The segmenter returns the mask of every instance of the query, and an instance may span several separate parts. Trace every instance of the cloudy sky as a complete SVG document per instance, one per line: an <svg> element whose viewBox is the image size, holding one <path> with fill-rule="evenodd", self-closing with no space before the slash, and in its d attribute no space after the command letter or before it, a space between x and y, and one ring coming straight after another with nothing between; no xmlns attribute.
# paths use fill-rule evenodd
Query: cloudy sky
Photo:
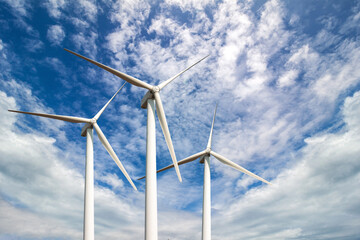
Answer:
<svg viewBox="0 0 360 240"><path fill-rule="evenodd" d="M360 232L360 48L360 5L358 1L345 0L310 1L244 0L240 1L176 0L155 1L87 0L70 1L60 0L31 1L19 0L0 0L0 235L0 239L82 239L85 139L80 136L82 125L6 112L12 109L92 118L124 82L101 69L64 51L65 47L152 84L160 83L206 55L211 56L163 89L162 98L178 161L206 148L214 107L219 103L213 138L213 150L272 182L271 186L263 184L223 164L212 158L212 238L224 240L251 239L358 239ZM95 239L142 239L144 235L144 181L135 180L145 174L146 111L139 106L145 90L127 84L97 121L139 190L135 192L95 137ZM179 183L174 170L158 174L158 203L159 239L199 239L201 235L203 165L196 161L180 167L183 182ZM161 168L172 163L160 126L157 122L157 167Z"/></svg>

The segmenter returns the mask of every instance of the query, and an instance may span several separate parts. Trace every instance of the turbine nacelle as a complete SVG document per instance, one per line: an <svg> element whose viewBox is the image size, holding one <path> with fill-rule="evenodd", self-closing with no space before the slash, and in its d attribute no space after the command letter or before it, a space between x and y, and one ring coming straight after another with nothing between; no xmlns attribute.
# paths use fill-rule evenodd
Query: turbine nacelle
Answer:
<svg viewBox="0 0 360 240"><path fill-rule="evenodd" d="M154 93L152 91L148 91L144 96L141 101L141 108L146 109L147 107L147 103L148 99L154 99Z"/></svg>
<svg viewBox="0 0 360 240"><path fill-rule="evenodd" d="M159 86L154 86L151 91L152 93L159 92L161 90Z"/></svg>
<svg viewBox="0 0 360 240"><path fill-rule="evenodd" d="M200 164L204 164L205 160L205 155L204 155L200 157L199 162Z"/></svg>
<svg viewBox="0 0 360 240"><path fill-rule="evenodd" d="M205 154L206 152L209 156L211 152L211 147L207 147L205 150Z"/></svg>
<svg viewBox="0 0 360 240"><path fill-rule="evenodd" d="M82 129L81 131L81 135L82 137L86 137L86 130L89 128L93 128L93 124L89 123L86 123Z"/></svg>
<svg viewBox="0 0 360 240"><path fill-rule="evenodd" d="M91 122L86 123L82 129L81 132L81 136L86 137L86 130L89 128L93 128L93 126L96 122L97 124L97 120L94 116L94 118L88 120Z"/></svg>

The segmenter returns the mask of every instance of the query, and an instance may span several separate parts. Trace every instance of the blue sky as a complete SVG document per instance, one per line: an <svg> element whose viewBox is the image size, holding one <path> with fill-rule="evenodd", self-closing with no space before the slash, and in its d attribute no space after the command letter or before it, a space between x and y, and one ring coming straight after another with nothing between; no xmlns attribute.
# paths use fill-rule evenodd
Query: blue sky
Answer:
<svg viewBox="0 0 360 240"><path fill-rule="evenodd" d="M80 135L82 125L9 113L8 109L87 117L93 117L124 82L120 79L63 50L67 48L152 84L156 84L167 79L206 55L211 55L164 89L162 98L178 161L206 148L215 103L219 103L213 138L213 150L273 183L267 186L211 158L212 208L212 239L356 239L360 234L360 191L358 186L360 179L360 44L359 40L360 6L357 1L191 1L86 1L47 0L43 1L0 0L0 104L1 108L0 125L0 239L79 239L82 235L85 139ZM96 137L95 144L95 235L97 239L142 239L144 234L144 181L134 181L140 191L135 193ZM178 181L174 170L158 175L159 239L199 239L201 235L202 180L202 165L195 161L180 168L184 183ZM133 180L145 174L146 111L140 108L140 102L146 91L127 84L97 121ZM160 127L157 122L157 168L172 164Z"/></svg>

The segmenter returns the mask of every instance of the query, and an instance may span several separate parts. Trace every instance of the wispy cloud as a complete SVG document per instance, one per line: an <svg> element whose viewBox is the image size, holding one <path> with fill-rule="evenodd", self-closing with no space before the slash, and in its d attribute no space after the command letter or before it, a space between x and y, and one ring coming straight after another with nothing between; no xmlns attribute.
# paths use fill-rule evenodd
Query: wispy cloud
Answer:
<svg viewBox="0 0 360 240"><path fill-rule="evenodd" d="M47 37L49 41L50 41L52 45L60 45L64 39L66 35L63 29L60 25L52 25L54 26L50 26L47 32Z"/></svg>
<svg viewBox="0 0 360 240"><path fill-rule="evenodd" d="M298 238L316 238L320 239L337 238L351 238L359 235L359 230L354 227L359 220L359 215L353 212L359 205L357 200L360 193L355 185L359 178L359 150L356 146L360 144L359 131L359 118L356 114L360 109L360 93L358 92L345 100L343 110L345 125L342 131L335 133L323 133L306 139L307 146L301 152L298 162L280 174L273 182L272 186L254 189L247 192L243 199L235 200L229 205L222 205L223 210L214 216L214 235L219 237L226 233L229 239L237 239L238 234L242 234L247 239L270 239L275 237L279 239ZM320 226L327 226L325 231Z"/></svg>
<svg viewBox="0 0 360 240"><path fill-rule="evenodd" d="M66 5L66 4L65 0L48 0L43 3L47 10L50 16L56 19L60 18L62 13L62 11L61 11Z"/></svg>

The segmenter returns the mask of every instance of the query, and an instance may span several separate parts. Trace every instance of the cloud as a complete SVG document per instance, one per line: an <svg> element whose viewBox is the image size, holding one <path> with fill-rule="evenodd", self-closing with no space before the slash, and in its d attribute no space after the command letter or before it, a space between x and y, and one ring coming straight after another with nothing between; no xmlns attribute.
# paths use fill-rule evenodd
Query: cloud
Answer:
<svg viewBox="0 0 360 240"><path fill-rule="evenodd" d="M65 8L66 2L63 0L48 0L43 3L47 10L50 16L56 19L60 18L61 14L62 14L61 10Z"/></svg>
<svg viewBox="0 0 360 240"><path fill-rule="evenodd" d="M4 113L0 119L2 136L0 140L2 145L1 152L2 157L0 163L1 167L0 174L0 209L4 213L0 219L1 233L10 236L22 236L28 238L32 237L37 238L44 236L55 238L77 239L82 235L83 207L83 190L84 186L83 165L80 172L74 167L72 162L74 158L82 158L75 153L63 155L60 149L55 146L56 140L34 130L27 133L21 132L17 125L20 115L5 111L8 108L17 109L17 104L14 98L1 91L0 107ZM108 237L122 236L126 238L141 237L143 228L134 222L141 222L142 211L140 206L134 208L133 201L142 195L134 193L127 193L130 199L121 199L111 191L100 186L95 186L96 211L97 235L99 239L108 239ZM120 189L124 192L123 183L113 174L101 176L99 180L111 185L114 189ZM117 227L119 223L127 229L126 231ZM115 225L109 224L108 218L117 219L112 221ZM23 85L22 90L31 94ZM29 98L29 104L35 103ZM46 112L47 108L39 111ZM77 154L84 155L83 151ZM19 224L9 224L14 222Z"/></svg>
<svg viewBox="0 0 360 240"><path fill-rule="evenodd" d="M82 32L72 35L71 39L77 51L79 51L83 54L87 55L87 57L93 58L96 56L97 52L97 48L96 41L98 37L98 33L91 31L87 31L86 33Z"/></svg>
<svg viewBox="0 0 360 240"><path fill-rule="evenodd" d="M77 12L83 16L89 21L94 22L97 20L98 8L96 5L96 2L92 0L80 0L76 2L76 4L77 8L75 8L75 12Z"/></svg>
<svg viewBox="0 0 360 240"><path fill-rule="evenodd" d="M179 6L184 12L188 10L193 11L194 9L198 10L202 10L209 4L214 2L207 0L195 1L197 0L188 0L184 1L178 0L166 0L165 3L169 5L175 6Z"/></svg>
<svg viewBox="0 0 360 240"><path fill-rule="evenodd" d="M50 41L52 45L57 45L59 46L61 44L65 37L65 33L62 27L63 26L58 25L54 25L50 27L49 28L47 32L47 37L49 41Z"/></svg>
<svg viewBox="0 0 360 240"><path fill-rule="evenodd" d="M288 169L283 171L272 181L273 185L249 190L242 199L233 201L230 205L222 205L222 210L216 213L213 223L214 229L214 238L220 238L226 234L226 239L237 239L240 233L245 239L271 239L308 238L327 239L331 238L352 239L357 237L360 232L355 226L360 219L360 215L357 210L360 206L357 200L360 196L360 192L356 186L360 178L360 151L357 147L360 143L359 133L360 127L360 119L357 113L360 111L360 92L356 92L352 97L346 98L342 111L344 115L345 126L336 133L321 133L306 139L307 145L301 151L298 162Z"/></svg>
<svg viewBox="0 0 360 240"><path fill-rule="evenodd" d="M31 18L32 6L29 2L22 0L13 0L15 1L9 0L3 0L9 7L10 5L10 10L9 12L13 15L15 19L9 19L9 21L13 21L15 24L17 28L21 28L26 33L32 37L39 37L39 32L32 27L28 22L28 18Z"/></svg>
<svg viewBox="0 0 360 240"><path fill-rule="evenodd" d="M41 41L37 39L26 39L25 42L25 48L30 52L38 52L40 50L44 48L44 43Z"/></svg>
<svg viewBox="0 0 360 240"><path fill-rule="evenodd" d="M290 70L282 75L278 80L278 85L281 87L285 87L290 86L294 84L295 84L295 80L298 75L298 71L294 70Z"/></svg>
<svg viewBox="0 0 360 240"><path fill-rule="evenodd" d="M11 10L16 14L21 15L19 16L24 16L28 15L29 4L26 1L22 0L2 0L5 2L9 5L11 6Z"/></svg>

